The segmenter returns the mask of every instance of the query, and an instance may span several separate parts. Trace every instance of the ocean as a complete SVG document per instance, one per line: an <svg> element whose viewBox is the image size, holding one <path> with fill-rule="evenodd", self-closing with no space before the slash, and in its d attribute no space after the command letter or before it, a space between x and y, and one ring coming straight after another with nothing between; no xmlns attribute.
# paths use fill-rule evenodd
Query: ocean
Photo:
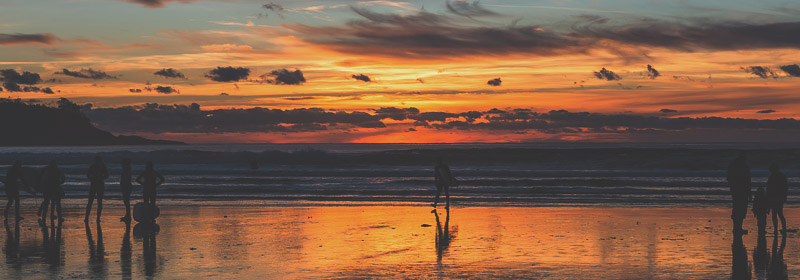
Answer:
<svg viewBox="0 0 800 280"><path fill-rule="evenodd" d="M142 171L145 161L152 160L167 182L158 189L160 205L206 204L219 205L254 204L277 205L403 205L430 204L435 193L432 168L439 157L450 166L459 183L450 190L452 204L463 206L636 206L716 207L728 205L730 199L725 178L727 164L742 150L747 150L753 177L753 188L765 185L769 163L780 163L790 182L789 207L800 204L800 144L789 143L779 144L729 143L725 144L571 143L529 143L525 144L238 144L159 146L41 147L0 147L0 171L2 175L14 160L21 159L25 166L39 168L55 159L67 175L67 182L64 186L68 204L83 204L89 190L85 174L94 154L103 157L112 176L106 182L106 199L120 199L119 184L121 158L133 158L134 175ZM141 189L135 188L134 199L140 199ZM258 169L251 169L250 162L258 162Z"/></svg>

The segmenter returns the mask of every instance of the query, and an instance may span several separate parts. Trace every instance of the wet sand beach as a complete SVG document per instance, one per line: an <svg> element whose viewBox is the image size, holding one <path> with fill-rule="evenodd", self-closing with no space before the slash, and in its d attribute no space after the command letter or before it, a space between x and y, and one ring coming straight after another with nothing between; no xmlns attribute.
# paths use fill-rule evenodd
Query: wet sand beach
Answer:
<svg viewBox="0 0 800 280"><path fill-rule="evenodd" d="M769 270L786 273L790 279L800 277L800 255L798 233L790 232L784 240L769 233L761 245L773 260L782 247L783 267L780 263L769 269L760 269L753 263L758 240L752 214L744 222L750 232L737 247L731 232L730 210L726 208L479 207L453 208L447 213L441 206L436 213L430 213L431 208L416 206L322 206L298 207L223 206L164 206L158 222L160 230L153 238L138 236L133 222L127 239L125 223L117 221L123 214L119 207L104 208L104 218L99 225L92 221L87 229L83 222L82 208L66 208L66 222L60 227L40 228L32 208L27 207L17 233L13 221L3 232L4 240L0 279L92 278L139 278L150 276L167 279L186 278L234 279L239 278L291 279L310 278L448 278L627 279L719 279L750 274L757 279L765 279ZM800 209L785 209L790 229L800 224Z"/></svg>

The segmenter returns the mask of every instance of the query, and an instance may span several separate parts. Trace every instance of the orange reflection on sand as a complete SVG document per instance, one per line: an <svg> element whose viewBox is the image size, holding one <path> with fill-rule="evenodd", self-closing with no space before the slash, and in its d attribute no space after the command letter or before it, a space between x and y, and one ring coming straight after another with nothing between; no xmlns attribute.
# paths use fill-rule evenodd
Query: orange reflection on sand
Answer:
<svg viewBox="0 0 800 280"><path fill-rule="evenodd" d="M34 221L24 220L21 224L19 250L14 249L14 228L6 229L5 266L0 268L0 277L71 277L76 275L116 278L127 275L135 278L152 275L158 278L213 278L234 276L240 278L553 278L561 279L654 278L708 279L724 278L732 272L732 247L728 208L630 208L478 207L443 209L431 214L429 206L323 206L295 207L287 205L281 207L245 206L197 206L163 207L159 221L160 231L155 237L155 251L147 251L142 237L133 230L133 237L126 240L125 224L114 220L122 214L121 208L107 207L101 228L93 224L86 230L81 221L81 208L69 209L57 243L52 247ZM800 264L800 252L797 248L797 232L789 233L783 253L790 275ZM753 234L745 236L742 244L749 255L756 246L755 221L748 217L745 224ZM800 212L790 208L785 210L790 228L800 223ZM767 244L775 244L775 237L767 235ZM102 245L103 257L96 255ZM35 215L29 208L25 216Z"/></svg>

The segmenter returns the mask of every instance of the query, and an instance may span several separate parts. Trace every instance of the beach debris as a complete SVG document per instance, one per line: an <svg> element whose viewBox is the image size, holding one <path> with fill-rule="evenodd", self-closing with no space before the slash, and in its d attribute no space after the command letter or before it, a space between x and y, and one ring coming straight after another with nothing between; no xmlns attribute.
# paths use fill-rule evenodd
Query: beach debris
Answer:
<svg viewBox="0 0 800 280"><path fill-rule="evenodd" d="M193 247L191 247L190 250L197 250L197 248Z"/></svg>
<svg viewBox="0 0 800 280"><path fill-rule="evenodd" d="M427 224L422 224L421 227L430 227L433 225Z"/></svg>

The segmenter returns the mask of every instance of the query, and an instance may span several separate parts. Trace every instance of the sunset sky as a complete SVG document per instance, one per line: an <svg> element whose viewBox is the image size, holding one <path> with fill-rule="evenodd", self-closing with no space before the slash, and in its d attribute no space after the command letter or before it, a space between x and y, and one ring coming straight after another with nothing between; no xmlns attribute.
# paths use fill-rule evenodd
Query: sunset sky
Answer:
<svg viewBox="0 0 800 280"><path fill-rule="evenodd" d="M800 1L530 1L508 0L460 1L344 1L84 0L0 1L0 96L50 103L63 97L80 104L92 103L84 112L98 127L116 133L200 143L257 142L517 142L540 141L643 141L647 142L796 141L800 133L800 66Z"/></svg>

